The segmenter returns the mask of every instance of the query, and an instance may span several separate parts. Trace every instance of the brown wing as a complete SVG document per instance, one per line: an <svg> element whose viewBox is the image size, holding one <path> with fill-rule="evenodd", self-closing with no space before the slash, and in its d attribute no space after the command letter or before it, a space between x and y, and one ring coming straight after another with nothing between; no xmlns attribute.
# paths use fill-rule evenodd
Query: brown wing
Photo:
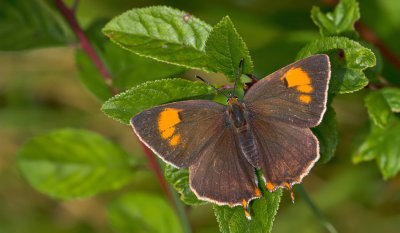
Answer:
<svg viewBox="0 0 400 233"><path fill-rule="evenodd" d="M284 123L274 119L264 121L255 119L250 123L254 130L255 137L258 143L260 155L259 164L262 169L266 182L267 189L270 191L274 191L277 187L290 187L296 183L300 183L303 177L307 174L314 164L319 158L319 150L318 141L309 128L302 128Z"/></svg>
<svg viewBox="0 0 400 233"><path fill-rule="evenodd" d="M283 68L269 75L252 86L246 94L243 101L248 108L255 114L257 118L274 118L287 123L300 127L310 128L319 124L322 118L326 108L327 93L330 76L330 71L329 56L322 54L305 58Z"/></svg>
<svg viewBox="0 0 400 233"><path fill-rule="evenodd" d="M193 160L205 146L207 146L220 131L224 128L226 123L224 116L225 106L212 101L202 100L189 100L162 105L145 110L134 116L131 120L131 126L141 141L147 145L152 151L169 164L179 168L184 168L190 165Z"/></svg>
<svg viewBox="0 0 400 233"><path fill-rule="evenodd" d="M261 196L260 190L258 189L256 179L254 168L250 165L240 151L234 137L235 137L232 128L228 126L218 134L208 146L203 149L189 168L190 184L191 188L196 194L199 199L213 202L222 205L226 204L231 206L242 205L246 208L247 204L253 199Z"/></svg>

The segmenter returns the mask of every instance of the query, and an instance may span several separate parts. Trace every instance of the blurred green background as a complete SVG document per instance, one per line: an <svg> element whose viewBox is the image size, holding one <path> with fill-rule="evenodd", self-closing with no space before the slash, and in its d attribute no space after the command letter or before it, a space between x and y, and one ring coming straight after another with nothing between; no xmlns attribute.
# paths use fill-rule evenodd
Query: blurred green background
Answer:
<svg viewBox="0 0 400 233"><path fill-rule="evenodd" d="M97 132L118 143L134 156L145 158L130 128L107 117L100 110L101 104L79 80L75 63L75 49L73 44L66 46L36 49L25 51L0 53L0 230L5 233L36 232L111 232L106 216L105 203L125 190L142 190L163 194L158 181L150 170L144 169L136 173L134 181L122 190L103 194L91 199L68 201L54 200L32 189L20 175L15 162L15 156L19 149L28 139L61 127L72 127L88 129ZM335 157L327 164L316 166L303 183L311 198L325 216L339 232L400 232L400 176L384 181L374 162L355 165L351 163L351 154L356 134L367 124L368 118L363 102L364 90L353 94L341 95L335 98L333 105L337 113L339 130L339 142ZM212 1L138 1L86 0L79 3L77 17L81 27L86 28L99 19L108 19L132 8L156 5L167 5L189 12L213 26L225 15L229 15L249 48L255 67L255 76L262 77L294 61L297 52L308 42L319 37L318 29L310 19L311 6L318 5L325 11L332 10L325 2L316 0L304 1L293 0L267 1L256 0ZM400 57L400 0L360 0L361 21L375 33L394 54ZM285 191L272 232L325 232L324 228L303 200L298 195L295 204L290 203L289 193ZM189 219L194 232L219 232L211 205L196 207L188 207ZM400 83L400 73L389 62L384 62L383 77L394 83ZM221 83L221 78L209 76L213 83Z"/></svg>

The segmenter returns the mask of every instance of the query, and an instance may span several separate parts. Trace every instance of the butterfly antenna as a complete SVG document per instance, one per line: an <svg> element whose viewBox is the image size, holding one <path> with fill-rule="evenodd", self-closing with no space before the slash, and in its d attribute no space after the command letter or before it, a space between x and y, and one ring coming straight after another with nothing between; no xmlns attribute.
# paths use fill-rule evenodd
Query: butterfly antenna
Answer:
<svg viewBox="0 0 400 233"><path fill-rule="evenodd" d="M235 94L235 91L237 83L237 81L239 77L241 68L242 68L242 66L244 59L242 58L239 63L238 69L237 72L237 76L236 76L234 85L233 92L231 93L234 97Z"/></svg>
<svg viewBox="0 0 400 233"><path fill-rule="evenodd" d="M200 79L200 80L213 88L219 93L223 95L229 99L229 96L228 96L217 88L202 78L200 76L196 75L196 78Z"/></svg>

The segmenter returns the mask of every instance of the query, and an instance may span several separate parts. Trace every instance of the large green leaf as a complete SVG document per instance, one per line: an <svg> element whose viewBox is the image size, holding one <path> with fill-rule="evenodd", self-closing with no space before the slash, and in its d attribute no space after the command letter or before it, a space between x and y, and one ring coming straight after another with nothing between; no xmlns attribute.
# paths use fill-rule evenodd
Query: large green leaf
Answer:
<svg viewBox="0 0 400 233"><path fill-rule="evenodd" d="M211 87L201 82L194 82L177 78L175 79L168 79L146 82L130 89L129 90L115 96L104 103L101 110L107 115L123 123L128 124L130 120L133 116L141 111L149 108L155 106L170 102L190 99L211 98L215 96L215 90Z"/></svg>
<svg viewBox="0 0 400 233"><path fill-rule="evenodd" d="M198 205L207 204L207 202L198 199L191 189L189 183L189 173L188 169L178 169L170 165L166 164L164 172L165 177L167 181L173 185L174 189L178 191L179 192L181 196L181 200L186 204L191 205Z"/></svg>
<svg viewBox="0 0 400 233"><path fill-rule="evenodd" d="M101 28L105 25L105 20L99 20L89 26L85 32L101 61L112 77L112 83L113 87L120 91L128 89L143 82L173 77L184 72L186 69L182 67L168 64L134 54L121 48L117 45L111 42L101 33ZM104 78L95 65L90 57L86 53L79 49L77 49L75 58L78 72L80 78L85 85L95 96L104 101L112 97L111 91L107 86Z"/></svg>
<svg viewBox="0 0 400 233"><path fill-rule="evenodd" d="M388 122L386 128L382 128L374 124L371 124L371 129L370 133L356 151L353 155L353 162L358 163L364 161L368 161L374 159L378 160L377 161L378 166L383 174L384 179L388 179L394 177L400 170L400 119L397 117L391 117Z"/></svg>
<svg viewBox="0 0 400 233"><path fill-rule="evenodd" d="M322 120L321 124L314 128L312 128L312 131L317 138L319 142L320 158L317 162L321 164L328 162L335 154L336 148L338 142L338 138L337 123L336 114L334 110L331 106L327 106L327 109Z"/></svg>
<svg viewBox="0 0 400 233"><path fill-rule="evenodd" d="M244 209L242 206L238 206L231 208L228 206L222 206L214 205L214 212L216 216L219 223L219 226L222 233L266 233L271 231L273 224L279 205L282 193L282 189L278 189L273 193L268 192L262 179L260 176L260 171L258 171L258 176L262 193L262 198L251 201L249 206L252 219L248 220L245 216Z"/></svg>
<svg viewBox="0 0 400 233"><path fill-rule="evenodd" d="M49 0L0 0L0 20L1 24L0 31L0 50L12 51L13 50L20 50L41 47L45 47L63 45L73 42L75 38L70 28L61 14L56 8L53 1Z"/></svg>
<svg viewBox="0 0 400 233"><path fill-rule="evenodd" d="M207 66L204 49L206 40L212 28L207 24L185 12L164 6L155 6L152 7L130 10L114 18L103 28L103 32L114 42L126 49L140 55L149 57L161 61L191 68L203 69Z"/></svg>
<svg viewBox="0 0 400 233"><path fill-rule="evenodd" d="M165 200L158 195L147 193L129 193L118 198L109 203L108 208L108 214L111 224L111 225L115 232L122 233L173 233L183 233L183 230L175 213Z"/></svg>
<svg viewBox="0 0 400 233"><path fill-rule="evenodd" d="M109 190L113 190L121 187L126 184L132 179L133 173L133 166L138 163L128 154L118 146L99 135L89 131L73 129L61 129L42 136L38 136L26 143L17 156L17 163L23 175L33 187L43 193L56 198L66 199L91 196Z"/></svg>
<svg viewBox="0 0 400 233"><path fill-rule="evenodd" d="M243 73L251 74L253 71L253 64L248 50L246 45L243 40L237 32L232 22L228 16L226 16L215 26L211 32L206 44L206 51L208 64L208 68L212 71L217 72L224 73L230 81L235 81L239 65L241 59L244 59L243 68Z"/></svg>
<svg viewBox="0 0 400 233"><path fill-rule="evenodd" d="M362 46L358 43L345 37L326 37L314 41L305 46L297 55L297 59L305 58L314 54L318 54L323 53L329 55L331 64L331 77L329 89L329 93L350 93L361 89L368 84L368 80L363 72L363 70L369 67L375 66L376 62L376 58L371 50Z"/></svg>
<svg viewBox="0 0 400 233"><path fill-rule="evenodd" d="M357 0L341 0L333 12L326 13L326 15L322 13L319 7L314 6L311 11L311 17L315 24L320 28L320 32L322 36L336 36L340 35L352 37L357 37L357 33L354 29L354 25L356 21L360 18L360 13Z"/></svg>
<svg viewBox="0 0 400 233"><path fill-rule="evenodd" d="M372 91L366 96L365 100L365 104L367 108L368 112L368 113L374 124L382 128L386 127L390 117L393 117L391 111L390 107L388 103L385 98L380 91Z"/></svg>
<svg viewBox="0 0 400 233"><path fill-rule="evenodd" d="M384 97L390 107L393 112L400 112L400 90L399 88L391 87L385 87L380 90L380 92Z"/></svg>

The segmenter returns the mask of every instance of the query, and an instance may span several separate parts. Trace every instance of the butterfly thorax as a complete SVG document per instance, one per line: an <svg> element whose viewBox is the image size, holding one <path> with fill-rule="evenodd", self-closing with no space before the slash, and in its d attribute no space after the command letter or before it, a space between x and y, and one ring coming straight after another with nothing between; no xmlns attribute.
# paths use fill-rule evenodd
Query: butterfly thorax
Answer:
<svg viewBox="0 0 400 233"><path fill-rule="evenodd" d="M258 167L258 154L257 143L249 123L250 117L244 105L238 101L236 97L230 97L228 100L228 110L229 120L231 124L236 137L237 143L242 153L249 163L255 167Z"/></svg>

